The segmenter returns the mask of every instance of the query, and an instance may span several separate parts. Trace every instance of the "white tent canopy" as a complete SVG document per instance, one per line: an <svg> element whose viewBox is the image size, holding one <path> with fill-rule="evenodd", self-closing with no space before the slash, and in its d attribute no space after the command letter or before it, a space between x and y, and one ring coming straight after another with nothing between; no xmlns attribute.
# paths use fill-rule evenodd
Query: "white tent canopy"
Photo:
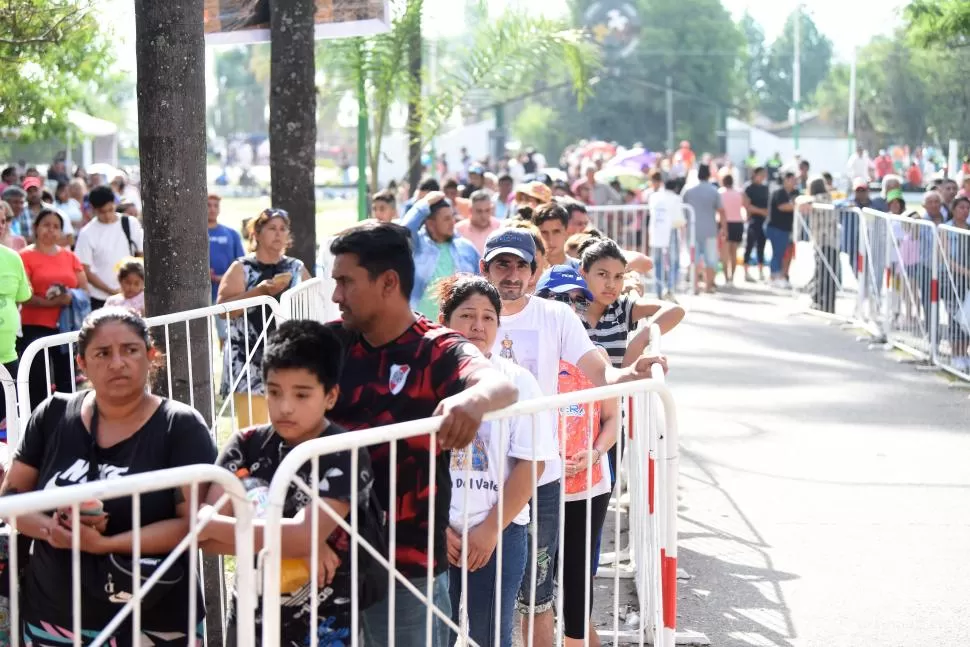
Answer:
<svg viewBox="0 0 970 647"><path fill-rule="evenodd" d="M76 110L69 110L67 116L70 123L79 132L82 142L82 155L81 166L85 168L96 162L102 162L113 166L117 166L118 133L119 129L116 124L87 114ZM71 155L74 130L69 128L67 138L67 163L70 168L73 161Z"/></svg>
<svg viewBox="0 0 970 647"><path fill-rule="evenodd" d="M90 137L101 137L110 136L116 134L119 130L117 125L111 122L71 109L68 113L68 121L84 135Z"/></svg>

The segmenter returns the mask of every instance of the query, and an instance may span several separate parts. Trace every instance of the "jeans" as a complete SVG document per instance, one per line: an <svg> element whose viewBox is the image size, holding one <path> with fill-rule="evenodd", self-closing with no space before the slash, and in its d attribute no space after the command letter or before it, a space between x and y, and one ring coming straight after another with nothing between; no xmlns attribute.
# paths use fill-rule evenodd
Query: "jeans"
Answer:
<svg viewBox="0 0 970 647"><path fill-rule="evenodd" d="M774 227L769 224L765 229L765 233L767 240L771 245L772 253L770 264L770 269L772 276L779 276L782 272L783 260L788 247L791 241L791 233Z"/></svg>
<svg viewBox="0 0 970 647"><path fill-rule="evenodd" d="M536 499L530 504L530 533L532 514L536 517L537 556L532 556L532 542L530 537L528 541L527 567L518 593L517 608L521 614L528 615L530 611L532 579L536 579L534 612L538 614L553 609L555 596L555 566L558 554L560 499L560 484L558 480L538 487Z"/></svg>
<svg viewBox="0 0 970 647"><path fill-rule="evenodd" d="M652 247L652 259L654 263L655 285L658 298L662 297L665 290L674 293L679 277L679 253L680 247L678 231L672 230L668 248Z"/></svg>
<svg viewBox="0 0 970 647"><path fill-rule="evenodd" d="M502 532L502 569L500 587L500 600L495 600L496 584L497 550L485 566L467 574L468 589L465 602L468 618L468 634L480 647L492 647L495 642L495 614L500 613L499 642L500 647L511 647L516 596L520 586L526 566L528 535L528 526L512 523ZM453 621L461 627L460 605L462 590L462 569L451 566L449 570L449 588ZM457 636L452 635L448 644L453 644Z"/></svg>
<svg viewBox="0 0 970 647"><path fill-rule="evenodd" d="M426 606L399 582L395 582L395 613L393 629L396 647L447 647L450 632L446 624L435 615L432 619L432 629L430 639L426 633ZM362 613L365 646L383 646L389 644L388 635L388 599L383 599ZM433 604L447 617L451 617L451 605L448 590L448 573L446 572L434 577L432 591ZM427 578L412 578L408 581L424 594L427 586Z"/></svg>

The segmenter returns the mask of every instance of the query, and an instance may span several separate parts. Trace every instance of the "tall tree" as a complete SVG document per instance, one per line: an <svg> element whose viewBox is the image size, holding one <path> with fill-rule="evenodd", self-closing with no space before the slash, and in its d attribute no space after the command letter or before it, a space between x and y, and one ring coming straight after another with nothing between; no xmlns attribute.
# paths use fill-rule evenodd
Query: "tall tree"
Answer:
<svg viewBox="0 0 970 647"><path fill-rule="evenodd" d="M916 43L964 47L970 45L970 4L964 0L913 0L905 9L905 15L911 35Z"/></svg>
<svg viewBox="0 0 970 647"><path fill-rule="evenodd" d="M314 268L316 249L316 219L314 178L316 153L316 98L314 52L314 19L316 4L314 0L274 1L271 16L271 47L270 136L271 188L274 205L290 213L293 256L303 261L307 268Z"/></svg>
<svg viewBox="0 0 970 647"><path fill-rule="evenodd" d="M423 85L423 59L421 25L419 17L416 25L411 31L407 38L407 92L408 180L409 186L412 192L417 189L423 172L422 155L423 144L421 127L422 121L422 112L421 97ZM372 178L375 188L378 186L377 166L375 162ZM418 5L419 13L421 4L419 0Z"/></svg>
<svg viewBox="0 0 970 647"><path fill-rule="evenodd" d="M743 108L749 113L757 107L759 89L764 83L764 77L767 64L768 49L763 28L749 12L745 11L737 25L745 39L746 47L746 55L743 60L743 74L745 79Z"/></svg>
<svg viewBox="0 0 970 647"><path fill-rule="evenodd" d="M15 128L23 139L62 134L67 125L67 111L76 107L97 80L103 77L114 59L109 41L102 35L94 3L74 0L9 0L0 6L0 128Z"/></svg>
<svg viewBox="0 0 970 647"><path fill-rule="evenodd" d="M801 102L803 106L810 105L816 88L827 77L831 63L833 50L832 42L819 31L810 14L803 10L790 15L781 34L770 46L763 77L764 83L759 92L759 105L761 113L776 121L783 121L787 119L793 96L794 30L796 14L801 17Z"/></svg>
<svg viewBox="0 0 970 647"><path fill-rule="evenodd" d="M151 316L209 306L210 294L206 201L205 55L203 28L203 0L135 0L139 145L145 236L146 307ZM206 320L196 320L188 327L172 325L163 349L169 360L173 397L185 403L211 401L211 352ZM211 618L219 618L221 613L216 560L204 561L206 593ZM210 644L222 644L221 622L208 622ZM208 408L199 407L206 417Z"/></svg>

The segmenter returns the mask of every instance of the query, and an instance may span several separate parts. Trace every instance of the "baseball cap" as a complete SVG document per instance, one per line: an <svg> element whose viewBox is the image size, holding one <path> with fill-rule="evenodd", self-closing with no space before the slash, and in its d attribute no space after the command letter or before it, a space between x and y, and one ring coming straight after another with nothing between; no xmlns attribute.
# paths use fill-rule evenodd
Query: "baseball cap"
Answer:
<svg viewBox="0 0 970 647"><path fill-rule="evenodd" d="M24 179L22 186L24 190L28 190L31 188L42 188L44 184L40 177L31 176Z"/></svg>
<svg viewBox="0 0 970 647"><path fill-rule="evenodd" d="M886 199L887 203L897 199L904 199L902 190L897 188L892 190L888 191L886 195Z"/></svg>
<svg viewBox="0 0 970 647"><path fill-rule="evenodd" d="M868 183L864 179L860 177L861 178L856 178L853 182L853 190L868 189Z"/></svg>
<svg viewBox="0 0 970 647"><path fill-rule="evenodd" d="M544 290L549 290L554 293L561 293L570 291L576 289L582 289L586 297L591 301L595 298L589 290L585 281L574 268L568 265L554 265L545 272L536 284L536 293L540 292Z"/></svg>
<svg viewBox="0 0 970 647"><path fill-rule="evenodd" d="M507 253L515 255L529 263L535 260L536 249L534 240L528 231L521 229L500 229L490 234L485 244L483 262L489 262L499 255Z"/></svg>
<svg viewBox="0 0 970 647"><path fill-rule="evenodd" d="M524 194L537 200L541 203L547 203L552 201L552 193L550 188L542 182L536 181L532 181L525 184L519 185L514 192L517 194Z"/></svg>
<svg viewBox="0 0 970 647"><path fill-rule="evenodd" d="M484 174L483 166L475 164L477 165L471 165L468 170L469 175L473 174L482 175Z"/></svg>

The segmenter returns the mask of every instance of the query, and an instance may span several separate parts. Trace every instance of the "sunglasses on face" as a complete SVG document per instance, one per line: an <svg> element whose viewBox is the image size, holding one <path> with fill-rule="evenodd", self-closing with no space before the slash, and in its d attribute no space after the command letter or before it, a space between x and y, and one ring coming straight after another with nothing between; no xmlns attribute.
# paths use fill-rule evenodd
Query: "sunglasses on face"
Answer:
<svg viewBox="0 0 970 647"><path fill-rule="evenodd" d="M573 296L567 293L552 293L549 298L551 300L566 304L578 311L585 312L588 308L589 303L587 298L582 295Z"/></svg>

